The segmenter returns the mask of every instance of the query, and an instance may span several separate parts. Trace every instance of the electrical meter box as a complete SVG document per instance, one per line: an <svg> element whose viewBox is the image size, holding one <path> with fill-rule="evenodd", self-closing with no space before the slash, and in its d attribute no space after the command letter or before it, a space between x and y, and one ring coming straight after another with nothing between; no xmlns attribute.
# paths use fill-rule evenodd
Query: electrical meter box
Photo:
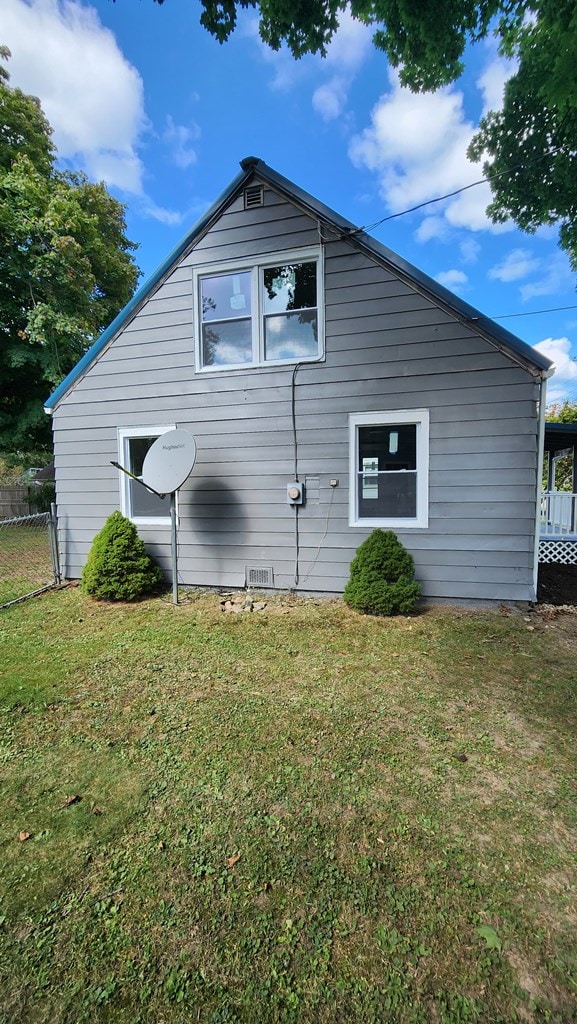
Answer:
<svg viewBox="0 0 577 1024"><path fill-rule="evenodd" d="M305 487L303 482L297 481L287 484L287 502L292 505L303 505L305 498Z"/></svg>

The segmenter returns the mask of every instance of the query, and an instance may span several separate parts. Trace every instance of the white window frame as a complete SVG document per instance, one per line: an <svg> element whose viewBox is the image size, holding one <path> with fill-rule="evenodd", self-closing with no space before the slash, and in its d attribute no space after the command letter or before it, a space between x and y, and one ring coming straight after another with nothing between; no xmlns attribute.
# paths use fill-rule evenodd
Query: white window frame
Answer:
<svg viewBox="0 0 577 1024"><path fill-rule="evenodd" d="M423 409L353 414L349 414L349 525L353 527L375 527L405 529L428 528L429 482L429 409ZM359 459L358 428L362 426L396 425L394 424L416 424L416 462L417 468L416 517L360 517L358 513L358 485Z"/></svg>
<svg viewBox="0 0 577 1024"><path fill-rule="evenodd" d="M196 371L200 373L227 371L233 369L248 369L318 362L325 358L324 280L324 254L321 245L293 250L280 251L252 259L240 259L193 268L193 306ZM283 264L317 262L317 323L318 351L314 356L292 357L281 360L265 360L264 355L264 315L261 283L263 270ZM251 271L252 343L252 362L203 366L202 361L202 314L200 296L201 281L206 277Z"/></svg>
<svg viewBox="0 0 577 1024"><path fill-rule="evenodd" d="M118 428L118 452L120 465L128 469L130 461L129 444L130 439L141 437L158 437L176 428L175 424L163 425L153 425ZM171 524L169 496L165 497L167 516L136 516L132 515L130 491L130 477L119 471L120 503L121 512L136 525L149 526L170 526ZM177 515L178 513L178 494L177 496Z"/></svg>

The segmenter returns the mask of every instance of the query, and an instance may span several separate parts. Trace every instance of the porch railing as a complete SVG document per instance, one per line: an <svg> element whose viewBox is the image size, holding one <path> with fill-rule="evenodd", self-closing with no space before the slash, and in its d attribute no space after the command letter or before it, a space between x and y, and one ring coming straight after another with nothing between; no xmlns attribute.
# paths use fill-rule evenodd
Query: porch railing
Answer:
<svg viewBox="0 0 577 1024"><path fill-rule="evenodd" d="M542 536L564 536L577 533L577 493L548 491L541 494L541 525L540 532Z"/></svg>

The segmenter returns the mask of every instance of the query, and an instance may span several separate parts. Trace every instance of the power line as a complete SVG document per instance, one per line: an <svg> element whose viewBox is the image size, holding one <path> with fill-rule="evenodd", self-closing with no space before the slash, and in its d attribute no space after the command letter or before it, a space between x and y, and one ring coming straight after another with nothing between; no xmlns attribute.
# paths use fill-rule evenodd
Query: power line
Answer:
<svg viewBox="0 0 577 1024"><path fill-rule="evenodd" d="M577 309L577 304L558 307L554 307L538 310L489 316L476 316L471 318L472 321L491 320L496 320L508 318L523 317L538 315L554 312L575 309Z"/></svg>
<svg viewBox="0 0 577 1024"><path fill-rule="evenodd" d="M558 150L550 153L545 153L531 160L520 163L502 171L489 175L449 193L423 202L405 210L386 216L371 224L360 227L346 233L345 237L363 232L370 232L384 223L417 211L425 207L458 195L472 188L510 174L548 157L558 155Z"/></svg>

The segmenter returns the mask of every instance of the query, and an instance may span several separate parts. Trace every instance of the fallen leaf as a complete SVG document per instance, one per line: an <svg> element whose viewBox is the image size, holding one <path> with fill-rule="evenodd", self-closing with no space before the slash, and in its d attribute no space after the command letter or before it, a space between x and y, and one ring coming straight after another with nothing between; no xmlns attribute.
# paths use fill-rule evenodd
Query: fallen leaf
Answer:
<svg viewBox="0 0 577 1024"><path fill-rule="evenodd" d="M240 854L235 854L227 859L227 865L230 869L231 868L240 860Z"/></svg>
<svg viewBox="0 0 577 1024"><path fill-rule="evenodd" d="M487 925L482 925L476 929L476 933L479 937L484 939L488 949L494 949L501 950L501 940L493 928Z"/></svg>
<svg viewBox="0 0 577 1024"><path fill-rule="evenodd" d="M66 797L64 802L63 807L66 808L75 804L82 800L82 796L78 794L74 794L74 795Z"/></svg>
<svg viewBox="0 0 577 1024"><path fill-rule="evenodd" d="M31 834L27 832L21 831L19 834L19 840L23 842L31 838Z"/></svg>

